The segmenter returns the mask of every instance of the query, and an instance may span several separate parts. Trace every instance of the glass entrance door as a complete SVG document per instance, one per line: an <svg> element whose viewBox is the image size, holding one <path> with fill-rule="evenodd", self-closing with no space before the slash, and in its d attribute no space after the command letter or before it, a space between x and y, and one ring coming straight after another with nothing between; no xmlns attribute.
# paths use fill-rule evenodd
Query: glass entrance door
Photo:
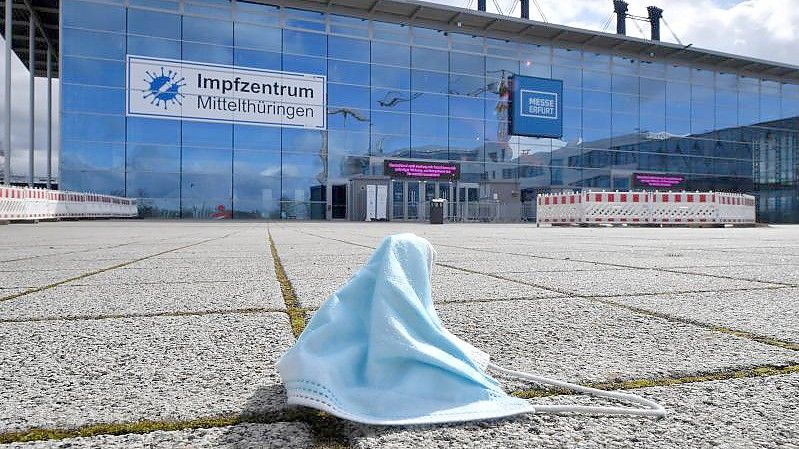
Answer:
<svg viewBox="0 0 799 449"><path fill-rule="evenodd" d="M458 220L463 221L474 221L479 220L479 185L475 183L459 183L457 191L457 212Z"/></svg>
<svg viewBox="0 0 799 449"><path fill-rule="evenodd" d="M429 220L429 206L431 199L442 198L447 200L447 209L444 217L455 217L456 205L453 199L455 192L455 184L446 182L405 180L394 180L392 182L391 192L392 196L392 220Z"/></svg>
<svg viewBox="0 0 799 449"><path fill-rule="evenodd" d="M407 192L406 196L407 200L407 208L406 219L411 220L415 220L419 219L420 186L420 181L406 181L407 188Z"/></svg>

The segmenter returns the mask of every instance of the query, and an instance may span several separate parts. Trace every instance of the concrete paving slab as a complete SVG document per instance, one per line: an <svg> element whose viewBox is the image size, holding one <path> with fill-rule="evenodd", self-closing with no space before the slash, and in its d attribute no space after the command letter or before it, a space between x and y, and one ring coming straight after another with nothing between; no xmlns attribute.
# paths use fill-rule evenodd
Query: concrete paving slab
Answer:
<svg viewBox="0 0 799 449"><path fill-rule="evenodd" d="M799 357L796 352L767 345L690 325L639 314L624 309L577 298L552 298L535 300L461 304L455 303L437 305L438 314L449 330L489 354L499 366L580 382L680 376L767 364L776 364L799 361ZM512 382L513 388L523 388L523 384Z"/></svg>
<svg viewBox="0 0 799 449"><path fill-rule="evenodd" d="M262 408L267 411L283 408L285 397L273 363L293 342L287 316L281 313L175 317L137 318L56 322L4 323L0 327L0 340L4 341L0 377L0 417L0 432L20 430L32 427L68 427L103 422L150 420L181 420L241 411L245 405L252 407L251 396L261 390ZM262 394L266 390L272 391L271 395Z"/></svg>
<svg viewBox="0 0 799 449"><path fill-rule="evenodd" d="M188 313L248 309L284 310L285 306L278 282L272 279L247 283L231 282L166 284L116 285L82 285L78 283L69 283L6 301L0 302L0 320L16 320L50 318L87 317L171 313Z"/></svg>
<svg viewBox="0 0 799 449"><path fill-rule="evenodd" d="M558 293L543 289L478 274L467 273L446 267L436 266L433 272L432 281L432 297L435 302L448 302L486 300L499 300L525 298L544 298L564 296ZM327 274L321 273L317 276L297 278L289 277L296 295L302 307L317 308L331 295L348 281L353 272L345 269L335 270L331 268Z"/></svg>
<svg viewBox="0 0 799 449"><path fill-rule="evenodd" d="M705 276L666 272L658 270L639 269L632 270L585 271L579 272L534 272L521 274L511 273L503 276L511 279L527 282L576 295L587 296L607 296L705 291L715 291L739 289L760 289L778 286L772 284L741 280L734 280Z"/></svg>
<svg viewBox="0 0 799 449"><path fill-rule="evenodd" d="M690 384L666 388L662 387L642 389L634 392L663 403L669 412L666 418L657 420L643 418L536 415L524 415L500 420L456 425L406 427L394 428L367 426L359 428L353 437L355 447L381 449L414 447L437 448L561 448L565 447L588 448L627 448L631 447L654 448L795 448L799 439L799 424L792 398L799 396L799 374L766 378L740 379ZM563 397L535 399L537 403L563 403Z"/></svg>
<svg viewBox="0 0 799 449"><path fill-rule="evenodd" d="M26 270L6 271L0 273L0 288L31 288L40 287L63 281L83 274L86 271L71 269L66 270L34 271Z"/></svg>
<svg viewBox="0 0 799 449"><path fill-rule="evenodd" d="M762 291L746 291L648 296L637 296L614 298L614 301L653 311L694 320L718 326L747 331L799 344L799 288L785 288Z"/></svg>
<svg viewBox="0 0 799 449"><path fill-rule="evenodd" d="M481 272L497 274L510 273L523 273L543 271L565 272L580 271L617 270L621 268L595 263L586 263L567 260L557 260L511 255L502 255L475 251L467 256L459 256L457 260L440 261L458 267Z"/></svg>
<svg viewBox="0 0 799 449"><path fill-rule="evenodd" d="M81 449L114 448L135 449L170 448L176 449L247 448L307 448L313 445L311 430L307 424L298 422L278 422L271 424L245 424L204 429L194 429L178 431L158 431L142 434L108 435L80 438L72 438L56 441L43 441L0 445L1 449L50 449L60 448Z"/></svg>
<svg viewBox="0 0 799 449"><path fill-rule="evenodd" d="M131 285L192 282L248 282L275 278L274 271L270 266L265 264L261 266L240 266L233 262L225 266L214 265L210 266L177 267L168 269L158 268L149 269L136 268L132 269L122 268L111 270L85 277L74 282L80 285Z"/></svg>
<svg viewBox="0 0 799 449"><path fill-rule="evenodd" d="M753 280L765 282L773 282L790 284L799 286L799 264L795 265L772 264L766 265L748 265L744 266L733 264L727 266L717 267L692 267L680 269L682 271L700 274L705 274L736 277L736 278Z"/></svg>

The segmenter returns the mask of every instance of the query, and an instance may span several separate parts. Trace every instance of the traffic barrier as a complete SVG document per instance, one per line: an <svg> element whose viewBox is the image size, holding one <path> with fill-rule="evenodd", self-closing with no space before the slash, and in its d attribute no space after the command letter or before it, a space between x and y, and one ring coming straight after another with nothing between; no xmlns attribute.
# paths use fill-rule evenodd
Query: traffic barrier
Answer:
<svg viewBox="0 0 799 449"><path fill-rule="evenodd" d="M755 224L755 197L746 194L715 192L601 192L587 191L579 193L575 192L541 194L537 195L537 209L536 222L554 224L627 224L640 225L653 224L660 225Z"/></svg>
<svg viewBox="0 0 799 449"><path fill-rule="evenodd" d="M0 187L0 221L28 221L62 219L101 218L130 218L138 216L138 207L135 199L104 195L66 191L40 189L23 187Z"/></svg>

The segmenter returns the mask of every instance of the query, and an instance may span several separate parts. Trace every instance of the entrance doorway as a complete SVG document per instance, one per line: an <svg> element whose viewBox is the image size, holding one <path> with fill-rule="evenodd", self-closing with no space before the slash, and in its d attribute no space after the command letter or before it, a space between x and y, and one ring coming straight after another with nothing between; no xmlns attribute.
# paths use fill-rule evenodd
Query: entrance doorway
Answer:
<svg viewBox="0 0 799 449"><path fill-rule="evenodd" d="M347 201L347 184L332 185L331 202L331 219L346 219Z"/></svg>
<svg viewBox="0 0 799 449"><path fill-rule="evenodd" d="M456 215L460 221L476 221L480 219L479 200L479 184L475 183L459 183L458 185L456 201L457 205Z"/></svg>
<svg viewBox="0 0 799 449"><path fill-rule="evenodd" d="M429 219L429 205L431 200L435 198L442 198L448 200L447 207L445 214L449 219L455 219L455 213L457 209L454 199L456 184L448 182L408 180L396 179L392 181L391 191L392 203L390 220L422 221Z"/></svg>

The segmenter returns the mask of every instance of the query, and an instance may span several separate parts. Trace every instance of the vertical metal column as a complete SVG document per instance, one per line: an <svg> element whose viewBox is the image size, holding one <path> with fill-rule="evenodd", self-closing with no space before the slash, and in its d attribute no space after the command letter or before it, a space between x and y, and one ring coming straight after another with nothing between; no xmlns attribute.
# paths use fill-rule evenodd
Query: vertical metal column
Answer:
<svg viewBox="0 0 799 449"><path fill-rule="evenodd" d="M408 219L408 200L409 202L408 193L408 186L407 181L402 180L404 181L401 181L403 185L403 218L406 222Z"/></svg>
<svg viewBox="0 0 799 449"><path fill-rule="evenodd" d="M31 14L29 18L29 34L28 38L29 62L29 142L28 169L28 186L33 188L34 182L34 158L35 136L35 41L36 33L34 19L32 11L29 11Z"/></svg>
<svg viewBox="0 0 799 449"><path fill-rule="evenodd" d="M47 76L47 188L52 189L52 63L51 61L52 57L50 44L47 48L47 62L46 66Z"/></svg>
<svg viewBox="0 0 799 449"><path fill-rule="evenodd" d="M5 0L5 66L4 75L5 93L4 118L5 124L4 147L5 152L4 169L4 182L7 186L11 184L11 62L12 40L13 31L12 28L13 21L12 6L12 0Z"/></svg>

